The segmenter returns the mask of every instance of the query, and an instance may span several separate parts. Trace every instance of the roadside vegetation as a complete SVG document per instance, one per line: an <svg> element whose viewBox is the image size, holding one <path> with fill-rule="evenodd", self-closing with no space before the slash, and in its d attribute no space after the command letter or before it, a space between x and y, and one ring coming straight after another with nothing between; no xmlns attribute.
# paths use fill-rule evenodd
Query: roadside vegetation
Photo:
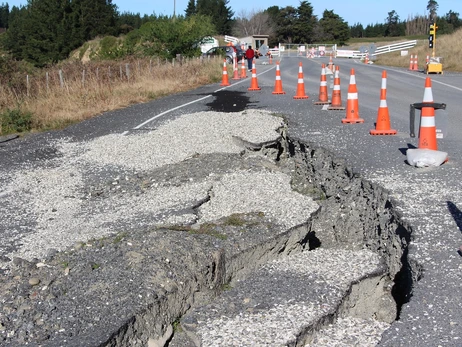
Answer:
<svg viewBox="0 0 462 347"><path fill-rule="evenodd" d="M436 45L436 56L441 56L444 70L462 72L462 66L459 62L462 21L457 13L451 11L443 16L436 17L437 1L429 0L427 6L428 16L418 16L402 21L396 11L390 11L384 23L367 25L355 24L350 26L334 11L325 11L320 19L313 15L314 9L308 1L301 1L298 8L272 6L262 11L242 12L236 15L228 5L229 0L189 0L185 14L173 17L127 13L119 13L111 0L35 0L20 8L3 3L0 6L0 135L59 129L102 113L219 81L222 76L222 60L204 61L198 46L206 36L220 37L220 44L224 44L224 35L230 33L238 38L251 34L268 34L270 47L282 43L302 43L306 45L336 43L353 49L372 43L379 46L396 41L418 39L418 44L406 57L397 52L377 56L376 64L408 67L410 54L419 56L419 68L423 69L426 56L433 55L428 46L428 24L434 21L439 27ZM228 74L232 74L232 67L228 65Z"/></svg>

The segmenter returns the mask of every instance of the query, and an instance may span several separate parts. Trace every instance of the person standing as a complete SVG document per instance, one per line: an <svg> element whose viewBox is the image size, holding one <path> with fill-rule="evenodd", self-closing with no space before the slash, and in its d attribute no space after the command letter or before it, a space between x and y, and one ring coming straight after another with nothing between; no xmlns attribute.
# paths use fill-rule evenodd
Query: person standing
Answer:
<svg viewBox="0 0 462 347"><path fill-rule="evenodd" d="M248 68L250 72L252 70L252 66L253 60L255 56L255 54L254 50L253 50L251 45L249 45L247 51L246 49L245 56L246 57L248 64Z"/></svg>

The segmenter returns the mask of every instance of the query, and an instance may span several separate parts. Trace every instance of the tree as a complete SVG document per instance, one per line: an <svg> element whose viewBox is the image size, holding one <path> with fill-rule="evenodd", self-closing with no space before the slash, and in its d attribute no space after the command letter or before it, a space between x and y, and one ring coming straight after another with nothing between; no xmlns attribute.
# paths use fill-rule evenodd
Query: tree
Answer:
<svg viewBox="0 0 462 347"><path fill-rule="evenodd" d="M194 15L187 18L180 16L174 18L166 17L158 17L154 20L142 25L139 30L140 44L140 53L147 56L157 56L170 59L176 57L177 53L189 57L194 56L200 53L199 45L205 37L214 35L216 32L209 16L198 15ZM136 33L134 30L131 34Z"/></svg>
<svg viewBox="0 0 462 347"><path fill-rule="evenodd" d="M81 31L82 37L84 41L90 40L99 35L117 35L116 23L117 13L117 5L112 4L112 0L72 0L73 7L73 11L78 13L79 26Z"/></svg>
<svg viewBox="0 0 462 347"><path fill-rule="evenodd" d="M8 20L9 29L7 32L4 43L6 50L10 51L13 57L19 60L23 59L23 51L24 47L22 43L26 42L25 41L25 34L24 25L26 21L23 19L26 19L28 15L27 9L25 7L21 7L13 6L10 12Z"/></svg>
<svg viewBox="0 0 462 347"><path fill-rule="evenodd" d="M385 36L400 36L399 17L399 16L395 10L393 10L387 14L389 15L388 16L385 21L386 21L386 25Z"/></svg>
<svg viewBox="0 0 462 347"><path fill-rule="evenodd" d="M117 34L118 30L116 23L116 7L112 4L112 0L28 0L27 5L21 8L13 7L9 17L9 28L6 34L5 45L6 49L10 51L15 59L23 59L38 66L43 66L67 58L70 52L81 45L86 41L92 39L98 35Z"/></svg>
<svg viewBox="0 0 462 347"><path fill-rule="evenodd" d="M348 23L346 22L339 16L332 11L325 10L323 13L323 17L320 19L319 24L322 28L324 34L323 41L327 41L343 45L350 37Z"/></svg>
<svg viewBox="0 0 462 347"><path fill-rule="evenodd" d="M294 31L294 42L303 43L311 43L313 35L313 30L317 22L317 18L313 14L313 8L308 1L301 1L299 6L297 9L297 16L294 22L293 33Z"/></svg>
<svg viewBox="0 0 462 347"><path fill-rule="evenodd" d="M277 45L280 41L278 35L279 21L278 23L280 12L280 10L278 6L272 6L267 8L264 12L264 13L268 15L268 24L271 28L271 33L269 34L268 43L270 46Z"/></svg>
<svg viewBox="0 0 462 347"><path fill-rule="evenodd" d="M277 23L277 29L276 27L277 37L279 42L285 42L292 43L295 35L295 28L296 22L298 15L297 9L291 6L289 6L280 9L279 13L275 16L273 20Z"/></svg>
<svg viewBox="0 0 462 347"><path fill-rule="evenodd" d="M459 13L450 10L444 17L445 20L451 28L451 31L449 32L452 32L460 27L461 27L462 23L461 19L459 17Z"/></svg>
<svg viewBox="0 0 462 347"><path fill-rule="evenodd" d="M188 17L192 16L192 15L196 14L196 7L195 0L189 0L188 3L187 7L185 11L185 16Z"/></svg>
<svg viewBox="0 0 462 347"><path fill-rule="evenodd" d="M254 9L249 12L242 10L239 14L235 19L232 33L234 36L243 37L258 34L272 35L274 31L270 21L270 17L268 13L262 11L256 12Z"/></svg>
<svg viewBox="0 0 462 347"><path fill-rule="evenodd" d="M230 34L234 23L233 19L234 13L228 5L229 0L197 0L196 5L196 14L207 16L211 18L216 28L218 34L223 35Z"/></svg>
<svg viewBox="0 0 462 347"><path fill-rule="evenodd" d="M63 26L65 14L69 9L69 4L67 0L29 0L27 6L20 9L13 7L10 17L10 28L7 32L7 37L5 41L6 48L11 51L16 59L23 59L32 63L38 66L43 66L50 63L56 62L61 59L65 58L70 51L66 42L66 37Z"/></svg>
<svg viewBox="0 0 462 347"><path fill-rule="evenodd" d="M350 36L353 37L359 38L363 37L364 33L364 28L362 24L360 23L356 23L350 27Z"/></svg>
<svg viewBox="0 0 462 347"><path fill-rule="evenodd" d="M2 3L0 6L0 28L8 28L9 7L8 3Z"/></svg>
<svg viewBox="0 0 462 347"><path fill-rule="evenodd" d="M436 0L429 0L426 8L429 12L429 20L432 22L436 21L437 11L439 6Z"/></svg>
<svg viewBox="0 0 462 347"><path fill-rule="evenodd" d="M428 34L428 21L426 17L427 16L417 16L413 17L408 17L408 19L405 24L405 35L424 35Z"/></svg>

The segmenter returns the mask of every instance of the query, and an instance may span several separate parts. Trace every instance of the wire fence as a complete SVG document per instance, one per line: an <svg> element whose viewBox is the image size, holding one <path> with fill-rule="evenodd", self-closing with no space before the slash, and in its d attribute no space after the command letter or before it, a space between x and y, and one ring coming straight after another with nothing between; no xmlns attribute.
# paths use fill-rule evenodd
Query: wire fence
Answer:
<svg viewBox="0 0 462 347"><path fill-rule="evenodd" d="M159 74L159 70L178 67L191 63L191 60L180 57L171 60L155 59L140 59L121 62L93 62L89 63L71 62L62 65L58 67L41 70L40 72L31 74L17 74L11 79L7 81L0 81L0 100L2 95L13 95L15 99L20 100L26 97L33 97L61 89L66 89L71 83L74 87L79 86L84 89L89 87L94 84L101 85L110 85L120 83L134 83L141 77L145 78L147 74L153 77ZM198 59L202 62L203 58Z"/></svg>

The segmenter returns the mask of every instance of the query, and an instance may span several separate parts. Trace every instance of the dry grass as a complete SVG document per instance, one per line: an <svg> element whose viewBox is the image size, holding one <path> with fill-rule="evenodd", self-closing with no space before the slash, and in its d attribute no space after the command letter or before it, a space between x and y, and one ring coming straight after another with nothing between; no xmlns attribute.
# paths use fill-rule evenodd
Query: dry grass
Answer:
<svg viewBox="0 0 462 347"><path fill-rule="evenodd" d="M106 111L122 108L132 104L145 102L167 95L192 89L201 85L217 82L222 78L223 61L218 59L204 60L197 59L180 62L151 61L147 59L113 63L96 63L82 64L78 62L68 63L47 71L42 71L39 76L29 76L29 84L25 75L23 81L14 85L0 84L0 113L4 110L18 109L22 112L28 112L32 114L32 123L33 131L62 128L67 125L84 120ZM62 70L63 84L60 78L59 70Z"/></svg>
<svg viewBox="0 0 462 347"><path fill-rule="evenodd" d="M462 30L459 30L450 35L437 36L435 47L435 57L441 57L442 59L443 71L449 71L462 72L462 65L460 57L462 56L462 46L459 44L462 39ZM401 67L409 67L410 63L410 55L417 55L419 70L424 68L427 56L432 57L432 49L428 48L428 39L423 40L418 40L418 44L410 50L407 56L401 56L400 52L392 52L377 56L376 64ZM381 44L377 46L383 46Z"/></svg>

